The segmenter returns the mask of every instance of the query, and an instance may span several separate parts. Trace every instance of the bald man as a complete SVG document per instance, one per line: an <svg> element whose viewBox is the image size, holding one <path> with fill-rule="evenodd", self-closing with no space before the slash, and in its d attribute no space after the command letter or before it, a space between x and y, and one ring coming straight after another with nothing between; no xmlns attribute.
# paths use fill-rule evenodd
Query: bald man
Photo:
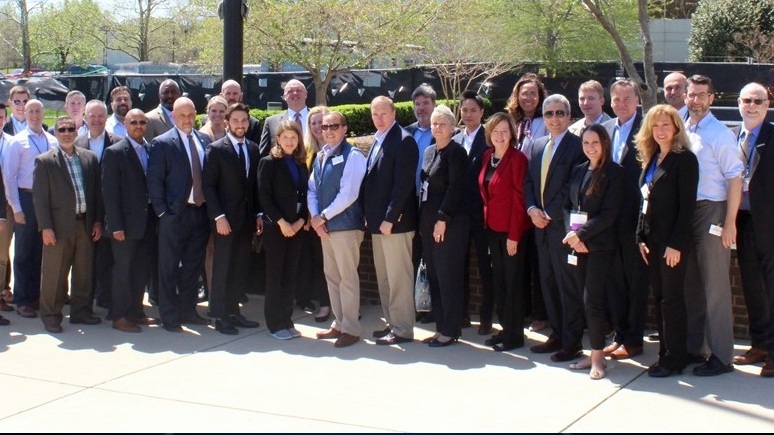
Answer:
<svg viewBox="0 0 774 435"><path fill-rule="evenodd" d="M243 93L240 83L234 80L227 80L222 85L220 94L227 102L229 107L233 104L243 102ZM249 116L249 125L245 135L247 139L256 143L256 144L260 143L261 137L260 121L256 118L252 116Z"/></svg>
<svg viewBox="0 0 774 435"><path fill-rule="evenodd" d="M276 134L277 128L282 121L287 119L294 120L299 123L305 135L307 128L307 121L309 110L306 105L307 93L305 85L300 80L292 79L285 84L283 95L283 99L287 103L288 109L282 113L271 116L266 119L259 144L260 156L263 157L267 155L276 142Z"/></svg>
<svg viewBox="0 0 774 435"><path fill-rule="evenodd" d="M148 142L152 141L156 137L168 131L176 126L176 122L171 115L174 103L182 94L178 84L173 79L166 79L160 85L158 94L160 103L158 107L146 113L148 121L145 137Z"/></svg>
<svg viewBox="0 0 774 435"><path fill-rule="evenodd" d="M171 332L182 332L181 324L205 325L209 322L196 312L197 296L197 280L203 268L205 250L210 231L202 187L205 150L211 140L193 129L196 112L194 104L189 98L181 97L174 102L172 114L176 127L152 140L149 156L147 182L150 199L159 221L158 225L159 309L164 328Z"/></svg>
<svg viewBox="0 0 774 435"><path fill-rule="evenodd" d="M683 74L678 72L674 72L667 75L664 79L663 86L665 99L668 104L677 109L683 119L687 119L688 115L688 109L685 103L685 96L688 84L687 77Z"/></svg>

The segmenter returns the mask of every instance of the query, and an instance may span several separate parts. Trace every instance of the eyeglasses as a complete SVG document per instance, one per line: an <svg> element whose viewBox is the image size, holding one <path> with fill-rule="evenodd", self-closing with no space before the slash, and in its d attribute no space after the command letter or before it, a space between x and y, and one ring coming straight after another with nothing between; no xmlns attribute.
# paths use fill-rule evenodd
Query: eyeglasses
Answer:
<svg viewBox="0 0 774 435"><path fill-rule="evenodd" d="M706 99L710 95L712 95L712 93L703 92L701 93L688 93L687 96L688 99L692 99L702 100Z"/></svg>
<svg viewBox="0 0 774 435"><path fill-rule="evenodd" d="M29 100L25 99L24 100L14 99L13 102L14 105L26 104Z"/></svg>
<svg viewBox="0 0 774 435"><path fill-rule="evenodd" d="M62 133L68 132L72 133L76 131L76 128L74 127L59 127L58 129L57 127L57 132Z"/></svg>
<svg viewBox="0 0 774 435"><path fill-rule="evenodd" d="M764 104L764 102L768 102L768 100L766 99L740 98L741 102L746 105L753 104L757 106Z"/></svg>
<svg viewBox="0 0 774 435"><path fill-rule="evenodd" d="M131 125L145 125L149 122L146 120L130 120L129 123Z"/></svg>
<svg viewBox="0 0 774 435"><path fill-rule="evenodd" d="M561 118L563 117L568 113L562 110L557 110L555 111L547 111L543 113L543 117L549 119L550 119L556 116L556 117Z"/></svg>
<svg viewBox="0 0 774 435"><path fill-rule="evenodd" d="M341 124L337 123L335 124L323 124L321 125L321 129L324 130L324 131L329 129L333 131L337 131L341 126Z"/></svg>

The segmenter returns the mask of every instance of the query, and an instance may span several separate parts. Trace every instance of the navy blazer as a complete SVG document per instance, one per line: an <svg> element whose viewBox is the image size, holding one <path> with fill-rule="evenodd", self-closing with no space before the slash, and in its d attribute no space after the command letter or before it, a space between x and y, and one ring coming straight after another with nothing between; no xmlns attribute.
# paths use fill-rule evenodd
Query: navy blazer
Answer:
<svg viewBox="0 0 774 435"><path fill-rule="evenodd" d="M463 199L466 206L472 219L471 224L478 221L483 229L483 202L479 188L478 181L479 174L482 167L482 156L487 148L484 125L482 124L475 136L472 143L470 152L467 155L468 166L466 176L466 182ZM460 144L463 144L464 130L453 136L452 140Z"/></svg>
<svg viewBox="0 0 774 435"><path fill-rule="evenodd" d="M207 148L203 178L203 190L206 202L208 216L213 222L218 216L225 215L233 231L240 230L244 225L248 225L250 230L255 230L255 217L259 210L259 202L257 194L257 170L260 158L257 144L245 138L243 149L249 159L249 165L247 171L240 162L237 152L228 136L211 143Z"/></svg>
<svg viewBox="0 0 774 435"><path fill-rule="evenodd" d="M176 214L186 205L192 188L191 164L183 142L176 127L154 138L151 142L149 157L147 177L147 183L151 201L156 215L160 216L165 213ZM210 142L209 136L201 135L197 130L192 130L192 134L196 136L205 150ZM206 166L206 158L202 170Z"/></svg>
<svg viewBox="0 0 774 435"><path fill-rule="evenodd" d="M419 158L417 145L412 135L395 123L385 136L377 155L373 156L373 147L369 152L367 162L373 162L367 170L361 186L360 196L369 232L373 234L379 234L379 228L384 220L393 224L392 233L403 233L416 230L417 226L416 179L416 170Z"/></svg>
<svg viewBox="0 0 774 435"><path fill-rule="evenodd" d="M582 185L588 169L589 162L582 163L574 168L571 175L565 222L566 231L571 231L569 213L579 211L587 213L587 221L576 233L581 241L585 243L590 252L609 251L615 250L617 237L615 225L621 204L624 188L623 184L624 170L616 163L609 161L600 169L603 173L596 191L591 196L587 195L588 184Z"/></svg>
<svg viewBox="0 0 774 435"><path fill-rule="evenodd" d="M105 130L104 134L104 138L102 155L98 155L98 159L101 164L105 152L110 146L115 144L122 140L122 137L113 134ZM91 150L90 145L88 132L87 134L78 136L74 142L74 145L82 148Z"/></svg>
<svg viewBox="0 0 774 435"><path fill-rule="evenodd" d="M752 175L749 188L750 212L752 216L754 230L757 238L763 238L759 246L774 246L774 203L771 196L774 189L774 127L771 123L764 121L756 139L755 152L753 156ZM740 134L741 126L732 129L737 138Z"/></svg>
<svg viewBox="0 0 774 435"><path fill-rule="evenodd" d="M139 240L143 238L146 231L149 200L145 174L138 156L131 143L128 139L124 139L104 150L102 165L102 193L105 210L105 227L104 236L111 237L115 231L124 231L127 240Z"/></svg>

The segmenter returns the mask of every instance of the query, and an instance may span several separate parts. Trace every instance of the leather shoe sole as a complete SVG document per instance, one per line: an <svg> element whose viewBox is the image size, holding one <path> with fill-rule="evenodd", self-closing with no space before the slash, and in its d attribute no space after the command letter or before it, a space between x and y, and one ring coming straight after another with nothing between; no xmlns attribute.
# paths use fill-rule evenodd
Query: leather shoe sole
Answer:
<svg viewBox="0 0 774 435"><path fill-rule="evenodd" d="M583 354L582 350L580 349L566 350L562 349L557 352L551 356L551 360L555 362L563 362L570 361L577 358L582 356Z"/></svg>
<svg viewBox="0 0 774 435"><path fill-rule="evenodd" d="M760 363L766 361L768 355L766 351L759 349L755 348L751 348L744 354L735 356L733 360L733 364L744 365L748 365Z"/></svg>
<svg viewBox="0 0 774 435"><path fill-rule="evenodd" d="M643 346L633 346L623 345L610 354L611 358L616 360L623 359L633 358L639 355L643 354Z"/></svg>
<svg viewBox="0 0 774 435"><path fill-rule="evenodd" d="M351 335L346 333L341 333L341 334L334 344L334 347L339 348L347 347L353 345L359 341L361 337Z"/></svg>

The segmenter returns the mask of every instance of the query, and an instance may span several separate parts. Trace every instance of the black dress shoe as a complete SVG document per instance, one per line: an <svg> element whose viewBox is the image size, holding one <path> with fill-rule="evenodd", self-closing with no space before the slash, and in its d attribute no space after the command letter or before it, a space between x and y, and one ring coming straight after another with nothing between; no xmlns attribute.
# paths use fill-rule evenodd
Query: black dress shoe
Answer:
<svg viewBox="0 0 774 435"><path fill-rule="evenodd" d="M384 328L385 329L374 331L371 335L375 338L381 338L391 333L391 328L388 326Z"/></svg>
<svg viewBox="0 0 774 435"><path fill-rule="evenodd" d="M328 321L329 321L331 315L329 310L328 314L326 314L322 316L315 316L314 319L316 323L324 323Z"/></svg>
<svg viewBox="0 0 774 435"><path fill-rule="evenodd" d="M257 328L260 326L259 322L249 320L241 314L234 314L229 317L229 321L235 326L245 328Z"/></svg>
<svg viewBox="0 0 774 435"><path fill-rule="evenodd" d="M452 338L451 338L446 341L441 341L436 338L428 344L428 346L433 348L440 347L444 347L449 346L457 342L458 338L454 337Z"/></svg>
<svg viewBox="0 0 774 435"><path fill-rule="evenodd" d="M2 316L0 316L0 326L6 326L10 325L10 321Z"/></svg>
<svg viewBox="0 0 774 435"><path fill-rule="evenodd" d="M562 346L560 341L553 338L549 338L546 342L538 345L532 346L530 349L531 352L536 353L550 353L555 352L560 350Z"/></svg>
<svg viewBox="0 0 774 435"><path fill-rule="evenodd" d="M409 338L398 336L391 332L386 335L376 340L376 345L390 345L413 342L413 338Z"/></svg>
<svg viewBox="0 0 774 435"><path fill-rule="evenodd" d="M203 325L209 324L209 320L201 316L197 313L192 314L182 318L181 321L182 324Z"/></svg>
<svg viewBox="0 0 774 435"><path fill-rule="evenodd" d="M163 328L168 331L171 332L183 332L183 329L180 324L176 323L163 323Z"/></svg>
<svg viewBox="0 0 774 435"><path fill-rule="evenodd" d="M551 360L555 362L564 362L573 360L583 355L582 348L569 349L571 350L562 349L557 352L551 356Z"/></svg>
<svg viewBox="0 0 774 435"><path fill-rule="evenodd" d="M232 322L230 318L229 320L224 319L220 319L215 321L215 329L219 332L223 334L230 335L238 335L238 330Z"/></svg>
<svg viewBox="0 0 774 435"><path fill-rule="evenodd" d="M467 328L472 326L470 317L466 315L467 316L464 316L461 324L461 328Z"/></svg>
<svg viewBox="0 0 774 435"><path fill-rule="evenodd" d="M648 374L650 377L663 378L668 377L672 375L678 374L682 374L682 369L672 368L667 367L658 363L652 367L648 370Z"/></svg>
<svg viewBox="0 0 774 435"><path fill-rule="evenodd" d="M484 344L488 346L492 346L500 344L503 340L503 336L501 332L497 334L493 335L489 338L484 341Z"/></svg>
<svg viewBox="0 0 774 435"><path fill-rule="evenodd" d="M93 325L100 324L102 320L98 317L94 316L88 316L86 317L70 318L69 323L72 324L78 324Z"/></svg>
<svg viewBox="0 0 774 435"><path fill-rule="evenodd" d="M724 364L713 354L704 364L697 366L693 368L693 374L697 376L715 376L726 373L732 372L734 368L733 364Z"/></svg>
<svg viewBox="0 0 774 435"><path fill-rule="evenodd" d="M510 351L524 346L523 342L519 343L515 343L501 344L492 346L493 350L496 352L501 352Z"/></svg>
<svg viewBox="0 0 774 435"><path fill-rule="evenodd" d="M315 310L315 304L308 300L305 301L298 301L297 303L297 307L301 310L308 313L313 313Z"/></svg>

